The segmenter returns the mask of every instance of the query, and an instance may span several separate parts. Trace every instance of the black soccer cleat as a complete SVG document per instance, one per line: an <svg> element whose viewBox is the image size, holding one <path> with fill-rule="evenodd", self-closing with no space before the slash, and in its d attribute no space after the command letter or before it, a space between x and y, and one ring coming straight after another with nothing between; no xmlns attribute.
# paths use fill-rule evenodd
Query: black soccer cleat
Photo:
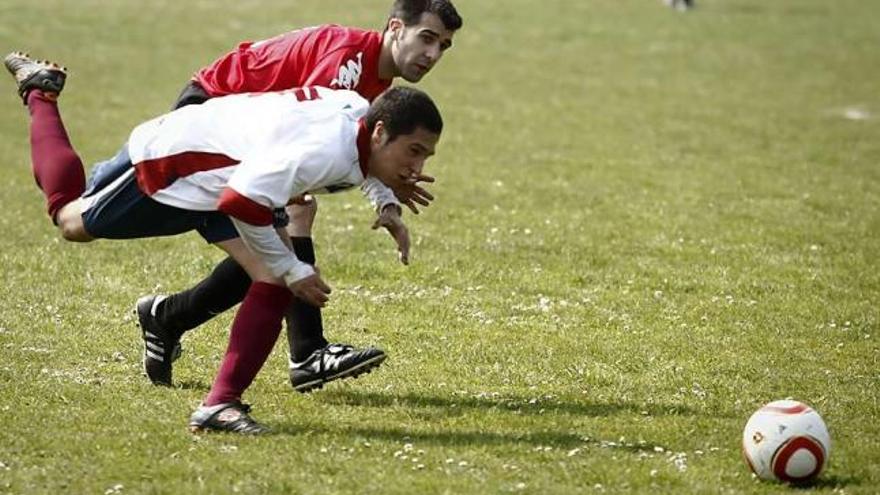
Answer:
<svg viewBox="0 0 880 495"><path fill-rule="evenodd" d="M172 386L172 364L180 355L182 351L178 337L173 336L171 332L160 325L155 315L155 308L167 296L155 295L140 297L136 303L134 310L135 316L141 331L144 347L143 361L144 371L153 384L158 385Z"/></svg>
<svg viewBox="0 0 880 495"><path fill-rule="evenodd" d="M290 380L294 390L303 393L322 388L325 383L342 378L355 377L371 371L382 363L387 357L383 350L372 347L358 349L350 345L342 344L330 344L313 352L305 361L299 362L290 361Z"/></svg>
<svg viewBox="0 0 880 495"><path fill-rule="evenodd" d="M270 429L251 418L249 414L251 407L238 401L229 403L218 404L213 406L200 406L191 416L189 423L189 428L192 433L215 432L228 432L249 435L268 433Z"/></svg>
<svg viewBox="0 0 880 495"><path fill-rule="evenodd" d="M27 96L31 90L38 89L48 94L60 94L66 81L67 69L53 62L31 59L28 54L21 52L12 52L5 57L4 64L7 69L14 77L18 86L18 92L26 106Z"/></svg>

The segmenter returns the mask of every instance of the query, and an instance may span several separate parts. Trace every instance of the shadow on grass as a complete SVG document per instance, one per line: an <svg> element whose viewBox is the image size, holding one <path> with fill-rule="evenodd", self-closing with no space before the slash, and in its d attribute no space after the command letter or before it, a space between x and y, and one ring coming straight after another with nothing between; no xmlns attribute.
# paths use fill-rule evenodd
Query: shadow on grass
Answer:
<svg viewBox="0 0 880 495"><path fill-rule="evenodd" d="M858 478L850 476L838 476L840 475L824 476L820 475L819 479L809 484L797 485L786 485L795 490L802 491L825 489L835 489L856 486L862 484L862 481Z"/></svg>
<svg viewBox="0 0 880 495"><path fill-rule="evenodd" d="M654 444L645 443L635 444L608 442L590 438L582 435L557 431L499 432L447 429L440 431L426 431L417 429L369 427L346 427L330 428L322 426L311 427L287 423L273 426L273 433L283 435L321 434L342 435L399 443L407 443L435 445L450 447L488 446L529 444L538 447L550 447L565 449L590 445L616 449L635 454L642 452L653 452Z"/></svg>
<svg viewBox="0 0 880 495"><path fill-rule="evenodd" d="M400 407L411 409L410 418L419 417L418 411L443 409L453 414L467 410L496 411L509 411L513 414L547 414L559 413L588 416L610 416L622 413L662 415L695 415L694 411L682 406L649 405L628 403L606 404L592 404L560 401L554 398L538 400L517 396L429 396L412 393L399 394L393 393L349 390L326 391L315 398L321 402L333 405L385 408ZM421 426L411 428L348 426L330 427L322 425L305 426L292 423L276 425L274 429L276 434L300 435L305 434L323 434L351 436L402 443L419 443L452 446L530 445L563 449L578 447L593 446L632 453L653 452L657 444L646 442L631 443L598 439L571 431L559 431L537 428L528 430L498 431L446 428L441 430L431 427L433 418L427 417L420 421Z"/></svg>
<svg viewBox="0 0 880 495"><path fill-rule="evenodd" d="M318 398L321 402L336 405L371 407L391 407L400 406L414 408L442 408L450 410L481 409L513 412L519 414L535 414L562 413L585 416L609 416L625 413L654 416L692 416L698 414L688 407L680 405L642 404L624 402L612 403L589 403L567 402L556 399L537 399L515 396L469 396L461 395L439 396L429 396L411 393L404 394L351 390L335 390L322 393Z"/></svg>
<svg viewBox="0 0 880 495"><path fill-rule="evenodd" d="M174 388L187 390L193 390L202 391L206 392L210 390L210 384L201 381L195 380L184 380L177 382L174 386Z"/></svg>

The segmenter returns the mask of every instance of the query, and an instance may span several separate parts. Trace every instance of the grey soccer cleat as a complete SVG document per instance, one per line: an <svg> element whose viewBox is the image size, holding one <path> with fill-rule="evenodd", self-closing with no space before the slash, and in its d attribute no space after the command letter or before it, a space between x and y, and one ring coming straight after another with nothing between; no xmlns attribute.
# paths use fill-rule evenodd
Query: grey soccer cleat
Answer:
<svg viewBox="0 0 880 495"><path fill-rule="evenodd" d="M199 433L212 431L236 433L250 435L256 435L270 432L269 428L259 423L249 416L251 407L238 401L219 404L212 406L200 406L190 417L189 428L192 433Z"/></svg>
<svg viewBox="0 0 880 495"><path fill-rule="evenodd" d="M32 90L37 89L49 94L59 95L62 90L66 81L67 69L53 62L31 59L28 54L21 52L12 52L5 57L4 64L7 69L14 77L18 86L18 93L26 105L28 93Z"/></svg>

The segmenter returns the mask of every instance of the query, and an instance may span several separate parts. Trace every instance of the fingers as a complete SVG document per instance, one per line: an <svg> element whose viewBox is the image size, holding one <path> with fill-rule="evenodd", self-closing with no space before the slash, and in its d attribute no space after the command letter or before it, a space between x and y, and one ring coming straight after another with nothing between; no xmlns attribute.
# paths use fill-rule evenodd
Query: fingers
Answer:
<svg viewBox="0 0 880 495"><path fill-rule="evenodd" d="M295 296L295 297L313 306L323 308L329 299L326 294L321 291L314 288L303 288L293 291Z"/></svg>
<svg viewBox="0 0 880 495"><path fill-rule="evenodd" d="M303 298L306 302L316 307L323 308L329 300L327 294L319 290L312 289L308 292L307 297Z"/></svg>
<svg viewBox="0 0 880 495"><path fill-rule="evenodd" d="M413 174L406 179L406 182L412 185L414 185L419 182L431 183L435 182L435 178L431 176L419 174Z"/></svg>
<svg viewBox="0 0 880 495"><path fill-rule="evenodd" d="M332 291L331 287L325 283L320 279L318 279L318 287L323 294L324 294L326 298Z"/></svg>
<svg viewBox="0 0 880 495"><path fill-rule="evenodd" d="M435 199L433 195L429 192L423 188L419 186L414 186L414 190L417 195L425 198L430 201L434 200Z"/></svg>
<svg viewBox="0 0 880 495"><path fill-rule="evenodd" d="M430 202L430 199L421 197L417 195L413 195L411 199L415 202L423 206L429 206Z"/></svg>
<svg viewBox="0 0 880 495"><path fill-rule="evenodd" d="M410 242L408 232L404 232L400 239L398 239L398 253L399 261L405 266L409 264Z"/></svg>
<svg viewBox="0 0 880 495"><path fill-rule="evenodd" d="M401 201L413 214L418 215L420 212L413 202L414 201L407 199L409 200L403 200Z"/></svg>
<svg viewBox="0 0 880 495"><path fill-rule="evenodd" d="M329 300L329 295L332 289L317 275L312 275L293 284L289 287L296 297L306 302L311 305L318 307L324 307Z"/></svg>
<svg viewBox="0 0 880 495"><path fill-rule="evenodd" d="M424 189L417 186L412 186L397 190L395 193L401 203L405 204L409 209L418 208L416 204L427 207L434 200L434 196ZM413 212L417 214L417 210Z"/></svg>

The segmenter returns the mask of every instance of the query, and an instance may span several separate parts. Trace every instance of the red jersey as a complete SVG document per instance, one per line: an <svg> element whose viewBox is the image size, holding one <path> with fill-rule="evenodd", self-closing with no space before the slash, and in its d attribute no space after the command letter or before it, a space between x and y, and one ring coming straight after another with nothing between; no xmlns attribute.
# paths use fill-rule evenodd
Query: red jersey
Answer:
<svg viewBox="0 0 880 495"><path fill-rule="evenodd" d="M391 80L378 79L378 65L382 42L382 33L333 25L324 25L294 31L263 41L241 43L237 50L230 52L196 73L194 78L210 96L214 97L240 93L280 91L298 87L315 86L356 91L370 102L390 86Z"/></svg>

